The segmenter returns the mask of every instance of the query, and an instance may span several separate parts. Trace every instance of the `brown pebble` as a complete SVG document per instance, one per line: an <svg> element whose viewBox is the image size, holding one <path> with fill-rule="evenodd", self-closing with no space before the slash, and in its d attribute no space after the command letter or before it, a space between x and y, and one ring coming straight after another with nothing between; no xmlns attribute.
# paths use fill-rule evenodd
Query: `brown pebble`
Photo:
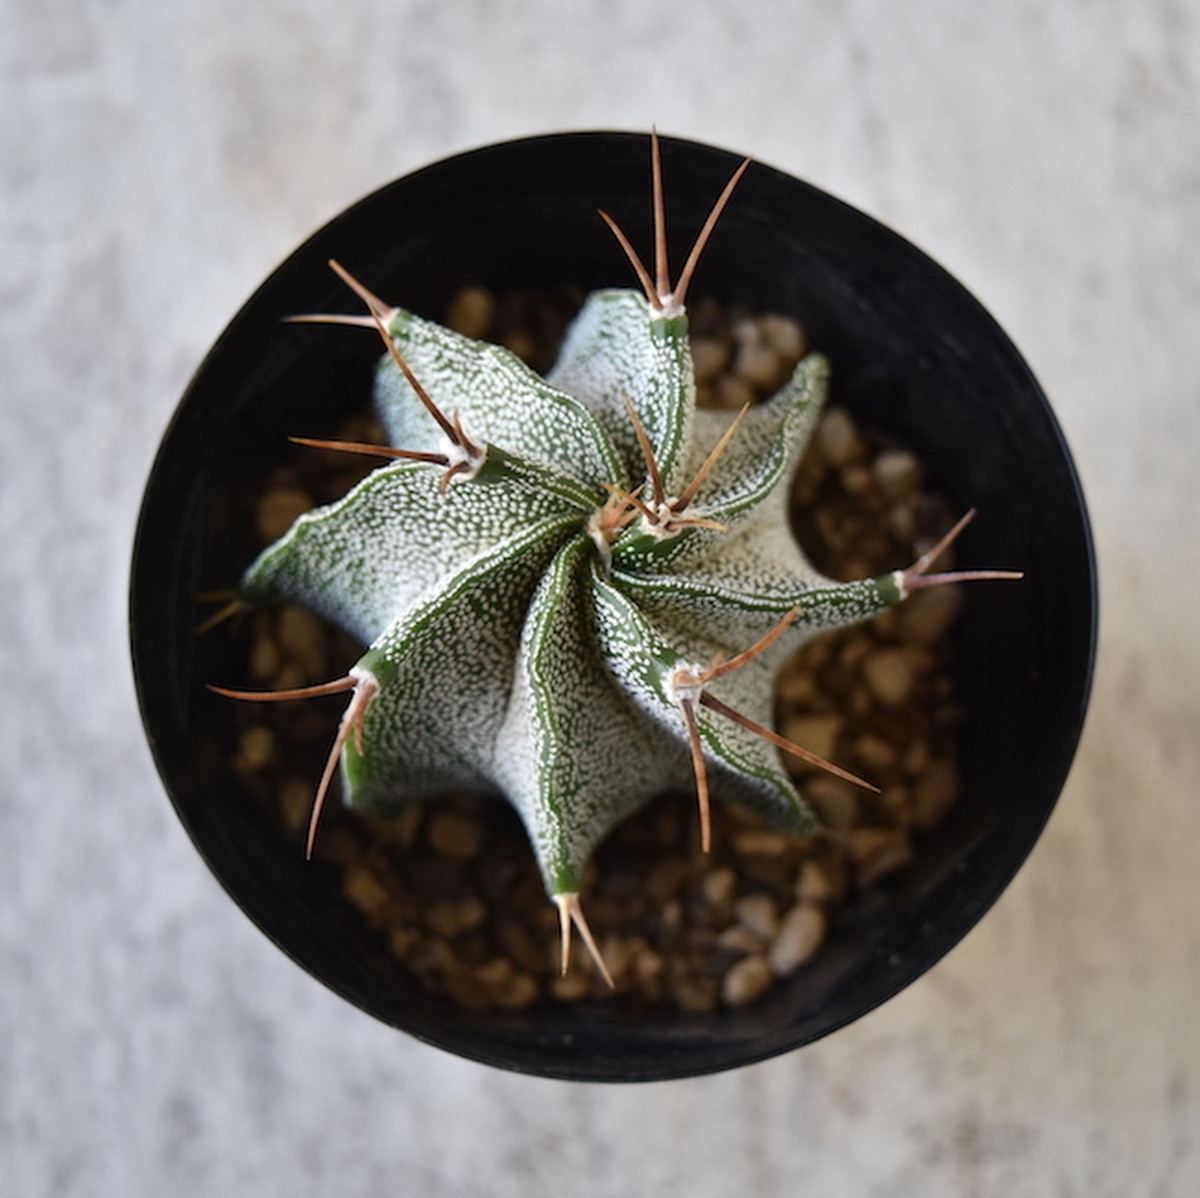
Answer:
<svg viewBox="0 0 1200 1198"><path fill-rule="evenodd" d="M291 776L286 780L281 789L279 797L280 807L285 822L290 829L297 830L306 827L314 798L314 782Z"/></svg>
<svg viewBox="0 0 1200 1198"><path fill-rule="evenodd" d="M791 838L782 833L769 830L748 830L739 832L733 838L733 846L737 852L746 855L754 855L775 857L784 855L792 845Z"/></svg>
<svg viewBox="0 0 1200 1198"><path fill-rule="evenodd" d="M320 621L308 610L293 605L281 609L278 617L277 636L280 647L309 677L317 677L324 672L327 658L327 635Z"/></svg>
<svg viewBox="0 0 1200 1198"><path fill-rule="evenodd" d="M281 487L268 491L259 503L256 515L256 528L259 536L263 542L272 542L285 534L297 518L313 506L311 498L303 492L293 488Z"/></svg>
<svg viewBox="0 0 1200 1198"><path fill-rule="evenodd" d="M866 466L860 463L852 463L842 467L840 474L842 485L848 494L858 497L864 496L870 493L873 487L871 472ZM853 574L857 575L861 572L856 569Z"/></svg>
<svg viewBox="0 0 1200 1198"><path fill-rule="evenodd" d="M799 715L787 717L783 722L781 735L818 756L828 759L832 756L844 722L839 714L828 715Z"/></svg>
<svg viewBox="0 0 1200 1198"><path fill-rule="evenodd" d="M792 907L784 917L769 951L770 965L776 976L784 976L812 958L824 940L827 923L827 918L823 908L813 903L802 902Z"/></svg>
<svg viewBox="0 0 1200 1198"><path fill-rule="evenodd" d="M471 896L467 896L456 900L447 900L436 904L429 908L424 917L429 928L437 934L447 938L452 938L479 925L486 916L486 909L478 899Z"/></svg>
<svg viewBox="0 0 1200 1198"><path fill-rule="evenodd" d="M388 889L364 866L353 866L346 870L343 880L343 892L352 903L369 916L379 914L387 904L389 897Z"/></svg>
<svg viewBox="0 0 1200 1198"><path fill-rule="evenodd" d="M913 670L909 657L900 649L884 649L865 659L863 666L864 676L873 694L885 704L896 705L907 699L912 689L913 681Z"/></svg>
<svg viewBox="0 0 1200 1198"><path fill-rule="evenodd" d="M747 404L752 404L757 397L753 388L748 381L738 376L727 375L720 379L715 388L716 406L726 409L739 410Z"/></svg>
<svg viewBox="0 0 1200 1198"><path fill-rule="evenodd" d="M856 866L860 883L866 884L879 879L905 864L911 859L912 851L907 835L899 829L871 827L852 830L848 835L848 847Z"/></svg>
<svg viewBox="0 0 1200 1198"><path fill-rule="evenodd" d="M278 646L274 639L269 636L259 636L252 647L250 659L250 668L252 676L257 680L262 681L273 680L280 667L280 656Z"/></svg>
<svg viewBox="0 0 1200 1198"><path fill-rule="evenodd" d="M479 853L482 842L482 831L476 823L453 811L440 811L430 815L428 822L428 835L430 843L436 850L448 856L463 860L471 859Z"/></svg>
<svg viewBox="0 0 1200 1198"><path fill-rule="evenodd" d="M728 366L731 354L729 343L712 338L694 338L691 343L694 372L697 386L702 386L714 382Z"/></svg>
<svg viewBox="0 0 1200 1198"><path fill-rule="evenodd" d="M804 795L822 817L823 822L836 830L845 830L853 826L857 819L859 803L858 789L849 783L827 775L817 775L804 781Z"/></svg>
<svg viewBox="0 0 1200 1198"><path fill-rule="evenodd" d="M916 530L916 522L914 512L908 504L901 502L892 505L888 510L885 519L888 530L897 540L906 543L913 541Z"/></svg>
<svg viewBox="0 0 1200 1198"><path fill-rule="evenodd" d="M911 792L911 808L913 820L918 827L929 829L939 824L957 797L959 786L958 770L951 759L941 759L933 762L914 782Z"/></svg>
<svg viewBox="0 0 1200 1198"><path fill-rule="evenodd" d="M718 994L716 984L690 976L673 979L673 994L680 1007L684 1010L699 1012L712 1011L717 1006Z"/></svg>
<svg viewBox="0 0 1200 1198"><path fill-rule="evenodd" d="M723 906L733 899L736 888L736 876L734 870L728 867L720 867L707 872L701 879L701 892L706 902L714 906Z"/></svg>
<svg viewBox="0 0 1200 1198"><path fill-rule="evenodd" d="M512 332L504 340L504 346L523 361L527 361L534 355L535 347L532 338L521 332Z"/></svg>
<svg viewBox="0 0 1200 1198"><path fill-rule="evenodd" d="M854 752L859 761L868 769L881 770L892 764L895 758L895 747L891 742L879 736L869 734L865 734L855 739Z"/></svg>
<svg viewBox="0 0 1200 1198"><path fill-rule="evenodd" d="M771 967L766 956L761 954L746 957L732 966L724 976L721 986L721 997L728 1006L741 1006L760 996L770 984L773 978Z"/></svg>
<svg viewBox="0 0 1200 1198"><path fill-rule="evenodd" d="M827 871L817 861L809 860L804 862L795 886L795 896L803 902L814 903L822 903L830 901L834 894L834 887Z"/></svg>
<svg viewBox="0 0 1200 1198"><path fill-rule="evenodd" d="M943 585L919 591L905 601L897 610L897 618L900 636L906 641L926 645L933 643L946 633L961 609L963 598L960 588L956 585Z"/></svg>
<svg viewBox="0 0 1200 1198"><path fill-rule="evenodd" d="M553 996L563 1001L577 1001L588 996L592 989L592 982L581 970L570 970L567 974L555 976L550 986Z"/></svg>
<svg viewBox="0 0 1200 1198"><path fill-rule="evenodd" d="M445 320L449 328L469 338L480 339L487 333L495 312L495 299L488 290L476 286L469 286L461 289L453 298L446 312Z"/></svg>
<svg viewBox="0 0 1200 1198"><path fill-rule="evenodd" d="M769 314L761 317L758 322L761 337L780 357L783 361L792 365L797 364L807 351L807 339L804 328L798 321L783 315Z"/></svg>
<svg viewBox="0 0 1200 1198"><path fill-rule="evenodd" d="M244 730L239 739L236 763L240 769L255 770L262 769L275 758L275 736L270 728L260 725L252 725Z"/></svg>

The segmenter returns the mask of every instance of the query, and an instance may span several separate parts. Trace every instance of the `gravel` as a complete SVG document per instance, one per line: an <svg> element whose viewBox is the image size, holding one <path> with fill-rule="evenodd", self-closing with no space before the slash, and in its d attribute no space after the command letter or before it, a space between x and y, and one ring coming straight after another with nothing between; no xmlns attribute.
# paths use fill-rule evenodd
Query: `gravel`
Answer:
<svg viewBox="0 0 1200 1198"><path fill-rule="evenodd" d="M468 1008L514 1008L540 1002L599 1001L704 1010L745 1005L812 960L836 928L839 908L862 887L877 886L920 854L920 834L941 822L959 795L954 733L959 714L952 687L947 636L962 603L956 589L927 590L867 624L827 635L802 648L781 670L777 688L777 719L783 734L875 783L881 794L865 792L789 758L786 765L827 824L810 837L785 836L742 810L714 804L712 854L700 853L693 795L664 794L616 828L586 870L581 899L617 987L611 992L580 951L564 977L558 971L557 913L544 894L523 830L509 806L493 797L455 793L406 807L395 820L363 816L329 804L315 855L340 870L344 897L426 988ZM825 414L796 478L792 520L813 563L831 577L847 579L906 566L952 524L946 504L928 488L924 466L912 453L859 427L848 412L835 406ZM299 853L318 769L338 716L325 704L239 705L240 734L230 751L236 767L269 802ZM732 407L771 394L808 346L804 328L784 316L749 317L701 302L692 317L700 403ZM282 689L332 677L356 660L359 648L299 608L253 612L243 633L249 682ZM452 327L506 344L545 371L581 293L495 295L471 286L455 296L445 317ZM264 485L255 518L264 543L281 534L300 511L340 496L369 467L349 456L303 448ZM374 419L364 413L339 433L346 440L380 439Z"/></svg>

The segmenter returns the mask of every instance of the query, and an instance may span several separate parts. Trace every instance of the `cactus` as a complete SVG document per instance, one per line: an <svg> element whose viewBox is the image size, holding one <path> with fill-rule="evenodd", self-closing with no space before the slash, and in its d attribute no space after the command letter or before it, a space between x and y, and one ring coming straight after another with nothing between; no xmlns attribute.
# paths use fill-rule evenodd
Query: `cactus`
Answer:
<svg viewBox="0 0 1200 1198"><path fill-rule="evenodd" d="M564 970L573 924L605 973L579 901L580 879L587 856L612 827L652 795L694 779L702 847L708 849L710 790L793 832L812 831L815 818L782 766L779 750L798 755L864 787L871 785L779 736L771 727L772 673L794 647L820 632L868 618L922 587L958 579L1020 577L1007 571L929 574L933 562L971 517L907 569L845 584L822 577L807 561L789 531L786 509L790 480L826 397L830 365L818 353L806 356L777 396L735 415L696 409L685 302L699 254L749 162L743 162L715 203L674 285L668 274L660 152L653 137L654 277L614 221L601 212L635 269L642 290L605 290L591 295L570 330L554 370L543 379L504 349L473 341L381 301L335 262L331 264L366 304L368 315L299 317L374 328L387 347L376 378L376 402L391 447L303 439L301 443L388 458L341 501L304 515L246 571L240 592L247 603L301 602L369 646L346 677L299 690L262 693L213 688L238 699L284 699L341 692L350 696L313 802L306 846L310 856L323 804L340 761L344 799L355 807L383 813L449 785L502 791L523 818L548 892L559 911Z"/></svg>

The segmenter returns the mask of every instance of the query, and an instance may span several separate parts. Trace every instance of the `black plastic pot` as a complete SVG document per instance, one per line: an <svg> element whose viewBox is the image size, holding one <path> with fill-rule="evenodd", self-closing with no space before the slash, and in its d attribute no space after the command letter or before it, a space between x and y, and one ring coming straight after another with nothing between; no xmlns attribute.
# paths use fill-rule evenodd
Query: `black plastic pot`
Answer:
<svg viewBox="0 0 1200 1198"><path fill-rule="evenodd" d="M957 635L958 686L967 714L961 741L964 792L947 823L924 841L917 861L882 892L865 893L843 911L820 958L747 1008L702 1015L630 1015L614 1005L551 1006L512 1013L472 1013L426 995L370 935L321 870L309 866L243 789L230 765L231 705L205 692L205 683L235 676L226 638L195 636L197 592L237 578L255 547L235 534L246 477L288 452L287 437L298 429L330 428L365 397L378 348L372 339L280 323L290 313L350 308L326 261L335 256L392 301L432 315L460 285L631 284L629 268L595 214L609 210L640 245L648 245L648 150L645 136L585 132L494 145L435 164L371 194L318 232L273 273L229 325L192 380L162 444L145 496L133 563L130 636L145 729L170 798L199 850L231 896L271 939L318 979L370 1014L430 1043L489 1064L554 1077L600 1080L662 1079L724 1070L802 1046L856 1019L907 986L948 952L991 906L1027 855L1057 800L1075 750L1089 694L1096 630L1095 568L1085 507L1071 459L1046 399L1005 333L957 282L908 242L834 198L760 164L749 171L706 253L692 291L799 317L833 362L836 400L917 451L952 504L984 513L962 540L959 565L1022 567L1023 584L972 588ZM688 142L664 143L672 245L686 246L738 159L724 151Z"/></svg>

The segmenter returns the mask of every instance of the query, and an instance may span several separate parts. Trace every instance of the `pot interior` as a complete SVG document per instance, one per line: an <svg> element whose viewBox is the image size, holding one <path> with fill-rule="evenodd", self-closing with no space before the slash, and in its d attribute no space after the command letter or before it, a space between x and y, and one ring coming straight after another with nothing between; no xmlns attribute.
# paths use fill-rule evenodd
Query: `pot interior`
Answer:
<svg viewBox="0 0 1200 1198"><path fill-rule="evenodd" d="M288 314L356 309L325 263L333 256L388 300L435 317L460 286L631 286L630 269L595 213L610 211L640 248L650 245L647 139L628 134L569 134L503 144L445 161L379 190L323 228L272 275L235 318L196 373L164 441L147 490L139 531L132 588L132 642L146 730L171 799L199 849L232 897L277 944L327 985L380 1019L462 1055L509 1068L561 1077L628 1081L681 1076L744 1064L807 1043L855 1019L903 988L952 948L996 899L1035 842L1065 780L1086 707L1096 635L1094 564L1085 509L1069 454L1044 396L1016 349L979 304L934 262L882 226L818 190L758 164L748 172L706 252L691 292L799 318L833 365L833 400L915 451L952 505L981 512L961 543L959 565L1023 568L1027 578L1018 586L969 588L955 648L958 691L967 715L961 734L962 795L944 825L925 838L912 866L846 905L819 958L745 1008L702 1015L629 1013L616 1004L571 1004L506 1013L465 1011L425 994L338 895L336 877L304 862L231 770L231 705L205 691L205 683L236 675L230 638L195 635L197 595L235 580L258 549L244 511L247 482L289 454L289 435L333 428L368 396L378 344L337 330L281 323ZM710 146L664 142L670 242L680 258L738 159Z"/></svg>

